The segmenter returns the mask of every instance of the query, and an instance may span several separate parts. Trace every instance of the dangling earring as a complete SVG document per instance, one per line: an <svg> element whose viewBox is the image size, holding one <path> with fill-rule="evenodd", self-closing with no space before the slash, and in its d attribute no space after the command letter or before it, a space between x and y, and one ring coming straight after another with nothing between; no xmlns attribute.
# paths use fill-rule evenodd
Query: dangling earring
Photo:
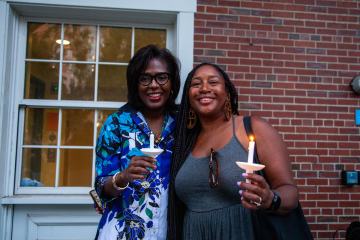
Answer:
<svg viewBox="0 0 360 240"><path fill-rule="evenodd" d="M194 128L195 125L197 120L197 116L195 110L192 108L190 108L188 112L188 116L187 121L188 119L187 128L190 129Z"/></svg>
<svg viewBox="0 0 360 240"><path fill-rule="evenodd" d="M170 100L173 96L173 90L171 90L169 98Z"/></svg>
<svg viewBox="0 0 360 240"><path fill-rule="evenodd" d="M232 115L232 111L231 102L228 100L226 100L224 110L226 117L227 120L230 121Z"/></svg>

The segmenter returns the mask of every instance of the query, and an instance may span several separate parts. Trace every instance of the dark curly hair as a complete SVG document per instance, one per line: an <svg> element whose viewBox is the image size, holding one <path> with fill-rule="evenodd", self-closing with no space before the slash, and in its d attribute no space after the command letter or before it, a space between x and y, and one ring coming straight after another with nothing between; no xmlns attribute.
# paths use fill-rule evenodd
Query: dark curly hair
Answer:
<svg viewBox="0 0 360 240"><path fill-rule="evenodd" d="M145 106L141 100L138 96L138 76L147 66L151 59L156 59L160 60L165 63L167 68L170 73L171 90L173 92L167 101L166 106L169 111L174 113L177 108L175 101L178 95L180 87L180 62L169 50L165 49L161 49L156 45L149 45L144 47L137 51L130 61L128 66L126 75L127 81L128 94L127 98L131 106L138 110L140 110Z"/></svg>
<svg viewBox="0 0 360 240"><path fill-rule="evenodd" d="M238 106L238 96L235 88L228 76L221 68L214 64L208 63L203 63L198 65L188 74L184 88L176 125L174 138L175 140L174 148L172 156L171 165L169 184L168 220L167 235L167 239L172 240L182 239L183 220L186 211L186 207L177 196L175 190L175 179L179 170L189 155L200 132L201 126L198 120L193 129L187 129L187 122L188 112L190 108L189 95L190 84L196 70L205 65L211 65L218 71L225 81L226 90L228 90L230 94L230 100L234 116L239 114L237 110Z"/></svg>

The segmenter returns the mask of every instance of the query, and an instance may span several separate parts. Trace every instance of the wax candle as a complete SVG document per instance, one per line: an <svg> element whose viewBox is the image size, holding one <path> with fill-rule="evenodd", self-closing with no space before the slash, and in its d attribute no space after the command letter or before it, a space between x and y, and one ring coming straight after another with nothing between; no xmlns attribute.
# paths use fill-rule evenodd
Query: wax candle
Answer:
<svg viewBox="0 0 360 240"><path fill-rule="evenodd" d="M250 136L249 149L248 158L248 162L249 164L253 164L254 150L255 144L253 136Z"/></svg>
<svg viewBox="0 0 360 240"><path fill-rule="evenodd" d="M150 138L150 149L153 149L154 147L154 135L151 131Z"/></svg>

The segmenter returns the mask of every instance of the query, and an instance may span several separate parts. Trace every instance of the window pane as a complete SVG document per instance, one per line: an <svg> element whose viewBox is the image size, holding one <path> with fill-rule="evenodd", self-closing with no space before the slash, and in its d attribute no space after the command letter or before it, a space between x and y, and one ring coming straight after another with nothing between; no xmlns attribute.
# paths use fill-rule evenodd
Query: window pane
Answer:
<svg viewBox="0 0 360 240"><path fill-rule="evenodd" d="M55 182L56 160L57 150L53 148L23 148L23 156L21 178L21 186L38 186L55 187Z"/></svg>
<svg viewBox="0 0 360 240"><path fill-rule="evenodd" d="M93 146L94 124L94 110L78 109L63 109L62 112L61 137L61 145L74 146Z"/></svg>
<svg viewBox="0 0 360 240"><path fill-rule="evenodd" d="M63 64L62 75L62 81L61 100L83 100L94 101L95 72L95 65L85 64Z"/></svg>
<svg viewBox="0 0 360 240"><path fill-rule="evenodd" d="M99 62L121 62L126 63L130 61L131 55L132 28L107 27L100 27L100 35Z"/></svg>
<svg viewBox="0 0 360 240"><path fill-rule="evenodd" d="M92 167L93 149L60 149L60 166L59 179L58 186L85 187L91 187L92 175Z"/></svg>
<svg viewBox="0 0 360 240"><path fill-rule="evenodd" d="M80 25L72 25L64 24L64 52L63 59L71 61L88 61L95 62L96 44L96 26ZM68 41L67 45L65 45L65 41Z"/></svg>
<svg viewBox="0 0 360 240"><path fill-rule="evenodd" d="M24 145L56 145L58 136L58 125L59 109L27 108L25 111L25 118L24 141Z"/></svg>
<svg viewBox="0 0 360 240"><path fill-rule="evenodd" d="M114 113L116 111L114 110L98 110L98 114L97 127L97 137L98 137L103 126L103 125L110 114Z"/></svg>
<svg viewBox="0 0 360 240"><path fill-rule="evenodd" d="M98 101L106 101L123 102L127 102L127 89L126 74L127 66L100 65L99 64L98 70L99 68L98 83Z"/></svg>
<svg viewBox="0 0 360 240"><path fill-rule="evenodd" d="M59 63L43 62L26 62L25 89L25 99L58 99L58 92L59 70Z"/></svg>
<svg viewBox="0 0 360 240"><path fill-rule="evenodd" d="M134 53L135 53L140 49L150 44L156 44L160 46L160 48L165 48L166 46L166 30L158 29L144 29L138 28L136 29L135 30L135 44Z"/></svg>
<svg viewBox="0 0 360 240"><path fill-rule="evenodd" d="M35 23L28 23L27 49L26 57L29 59L54 59L59 60L60 56L60 44L56 43L56 40L61 40L61 24Z"/></svg>

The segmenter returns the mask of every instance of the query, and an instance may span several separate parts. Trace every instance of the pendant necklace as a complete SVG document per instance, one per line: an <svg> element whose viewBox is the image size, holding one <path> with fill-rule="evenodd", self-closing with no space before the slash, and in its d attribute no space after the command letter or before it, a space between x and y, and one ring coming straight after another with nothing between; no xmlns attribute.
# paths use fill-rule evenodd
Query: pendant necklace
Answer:
<svg viewBox="0 0 360 240"><path fill-rule="evenodd" d="M159 144L160 140L161 140L164 133L165 128L169 119L169 112L166 110L164 119L162 127L161 133L154 136L154 142L157 144ZM145 121L151 133L153 133L147 121L146 120L145 115L144 117Z"/></svg>

